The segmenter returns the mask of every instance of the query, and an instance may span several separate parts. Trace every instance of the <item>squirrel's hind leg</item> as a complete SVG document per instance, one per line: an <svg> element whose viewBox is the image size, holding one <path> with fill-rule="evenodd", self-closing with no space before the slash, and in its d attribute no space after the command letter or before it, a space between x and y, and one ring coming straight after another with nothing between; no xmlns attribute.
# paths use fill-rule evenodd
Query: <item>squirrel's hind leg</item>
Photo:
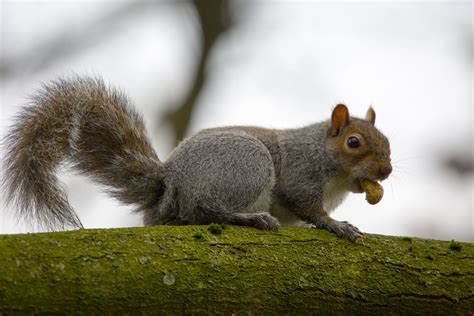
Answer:
<svg viewBox="0 0 474 316"><path fill-rule="evenodd" d="M280 225L279 221L268 213L264 212L258 213L234 213L219 211L217 211L203 207L197 207L193 212L195 216L191 222L187 218L175 217L177 216L171 217L161 218L157 221L153 221L153 218L145 216L145 226L162 225L204 225L214 223L253 227L258 229L267 230L276 230Z"/></svg>
<svg viewBox="0 0 474 316"><path fill-rule="evenodd" d="M255 138L242 132L211 131L198 134L182 142L173 152L170 157L165 163L166 172L165 183L167 193L165 199L160 202L159 210L155 216L157 220L151 225L162 224L178 224L203 225L215 223L255 227L261 229L275 229L280 225L278 220L269 214L269 210L272 199L275 182L274 164L270 153L265 145ZM168 193L175 191L174 196Z"/></svg>
<svg viewBox="0 0 474 316"><path fill-rule="evenodd" d="M264 230L272 230L277 229L280 225L279 220L271 215L269 211L272 202L273 190L275 183L273 167L269 162L268 169L259 173L255 170L253 174L249 170L247 179L251 179L251 184L260 183L260 190L256 190L251 193L241 186L240 191L237 184L230 179L228 184L222 186L228 188L228 194L221 193L220 195L202 197L204 196L195 197L200 201L189 205L189 197L183 201L183 205L188 205L180 213L182 218L190 224L205 224L216 223L252 227ZM229 200L229 195L233 197ZM233 188L233 194L230 194ZM245 186L245 184L240 185Z"/></svg>
<svg viewBox="0 0 474 316"><path fill-rule="evenodd" d="M271 194L268 190L264 190L256 201L252 205L248 206L248 212L233 212L230 210L225 210L225 207L217 209L215 207L207 206L191 205L188 203L179 203L176 198L176 191L171 189L166 191L159 205L156 209L141 210L144 212L144 222L145 226L162 225L204 225L214 223L253 227L258 229L267 230L272 230L277 229L280 225L279 221L268 212L266 212L266 206L271 199L265 195ZM258 207L262 207L259 212L250 212Z"/></svg>
<svg viewBox="0 0 474 316"><path fill-rule="evenodd" d="M278 220L267 212L253 213L235 213L217 210L213 210L205 207L197 207L194 211L194 224L205 224L216 223L233 225L254 227L255 228L265 230L276 230L280 225Z"/></svg>

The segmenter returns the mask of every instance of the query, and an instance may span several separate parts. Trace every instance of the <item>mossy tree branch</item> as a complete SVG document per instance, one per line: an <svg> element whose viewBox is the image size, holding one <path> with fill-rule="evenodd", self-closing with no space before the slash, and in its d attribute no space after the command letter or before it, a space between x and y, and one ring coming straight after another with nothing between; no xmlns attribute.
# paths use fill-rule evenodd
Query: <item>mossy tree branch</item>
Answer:
<svg viewBox="0 0 474 316"><path fill-rule="evenodd" d="M378 313L443 314L471 314L474 310L474 245L467 243L453 244L443 241L368 235L356 244L340 239L325 231L303 228L281 228L278 232L259 231L251 228L227 227L219 234L212 234L206 226L160 227L78 231L0 236L0 315L14 312L49 313L112 314L116 313L209 314L241 314Z"/></svg>

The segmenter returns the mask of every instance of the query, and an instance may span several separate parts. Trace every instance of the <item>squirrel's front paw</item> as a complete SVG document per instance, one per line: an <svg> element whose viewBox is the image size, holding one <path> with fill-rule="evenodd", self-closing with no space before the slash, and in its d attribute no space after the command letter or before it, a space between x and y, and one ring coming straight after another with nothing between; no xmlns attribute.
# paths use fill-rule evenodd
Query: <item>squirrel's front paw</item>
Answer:
<svg viewBox="0 0 474 316"><path fill-rule="evenodd" d="M358 238L362 237L363 233L359 231L359 229L345 221L338 221L331 219L324 221L323 229L324 228L334 233L338 236L344 238L345 238L353 242L356 242Z"/></svg>

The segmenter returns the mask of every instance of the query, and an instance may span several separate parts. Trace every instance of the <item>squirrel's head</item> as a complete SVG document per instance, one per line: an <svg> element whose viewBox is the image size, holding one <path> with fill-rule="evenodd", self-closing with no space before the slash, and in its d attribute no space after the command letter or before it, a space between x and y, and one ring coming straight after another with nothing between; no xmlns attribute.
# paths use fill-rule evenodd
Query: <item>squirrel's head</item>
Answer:
<svg viewBox="0 0 474 316"><path fill-rule="evenodd" d="M372 107L369 107L365 119L350 117L348 108L342 104L338 104L333 110L329 126L327 137L326 148L329 154L337 160L344 174L353 185L351 191L356 192L362 192L360 185L360 180L367 179L378 181L385 180L390 174L392 170L390 155L390 145L388 139L374 126L376 115Z"/></svg>

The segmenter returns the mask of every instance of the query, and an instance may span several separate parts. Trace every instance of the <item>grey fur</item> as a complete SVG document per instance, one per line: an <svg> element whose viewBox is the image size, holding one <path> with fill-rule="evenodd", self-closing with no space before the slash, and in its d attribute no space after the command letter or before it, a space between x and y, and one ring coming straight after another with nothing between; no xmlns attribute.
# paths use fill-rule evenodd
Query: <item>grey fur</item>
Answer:
<svg viewBox="0 0 474 316"><path fill-rule="evenodd" d="M22 110L6 139L7 151L5 166L6 176L3 183L10 201L18 205L21 215L29 219L33 217L50 227L81 226L54 174L59 162L67 160L77 169L109 188L109 192L120 201L137 205L137 211L142 213L145 225L167 224L172 225L223 223L256 227L260 229L276 229L280 224L277 217L285 221L302 221L333 232L354 241L361 236L360 230L349 224L330 219L324 206L340 203L356 179L345 171L338 150L328 149L330 120L297 129L273 130L251 127L227 127L204 130L181 142L166 162L160 162L145 135L143 121L131 108L126 98L115 90L105 87L101 80L77 77L70 80L60 80L46 86L33 98L33 105ZM379 141L383 136L368 122L358 120L372 144L372 138ZM355 168L353 174L374 178L368 170L373 167L364 165L365 169ZM340 189L335 203L326 203L334 188ZM36 130L36 135L30 135L30 129ZM52 124L46 126L45 120Z"/></svg>

